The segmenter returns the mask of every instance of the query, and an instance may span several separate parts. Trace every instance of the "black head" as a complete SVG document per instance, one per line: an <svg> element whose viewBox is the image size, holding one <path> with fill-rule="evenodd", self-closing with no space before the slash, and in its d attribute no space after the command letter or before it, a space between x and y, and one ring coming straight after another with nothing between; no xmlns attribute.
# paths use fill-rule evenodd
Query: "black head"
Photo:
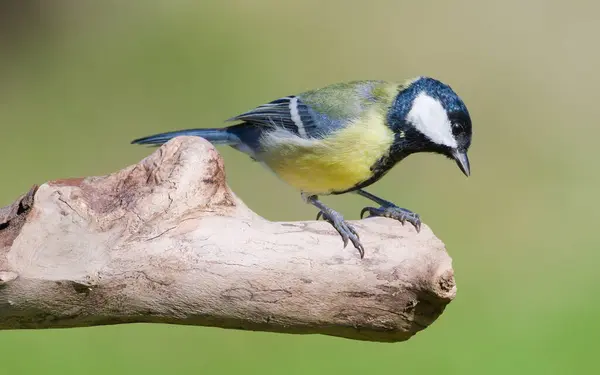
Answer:
<svg viewBox="0 0 600 375"><path fill-rule="evenodd" d="M388 125L396 132L396 146L394 151L406 155L418 152L435 152L446 156L454 160L466 176L470 176L470 167L467 152L471 144L472 134L472 127L470 115L465 105L458 95L447 85L437 80L426 77L419 77L408 84L397 95L388 114Z"/></svg>

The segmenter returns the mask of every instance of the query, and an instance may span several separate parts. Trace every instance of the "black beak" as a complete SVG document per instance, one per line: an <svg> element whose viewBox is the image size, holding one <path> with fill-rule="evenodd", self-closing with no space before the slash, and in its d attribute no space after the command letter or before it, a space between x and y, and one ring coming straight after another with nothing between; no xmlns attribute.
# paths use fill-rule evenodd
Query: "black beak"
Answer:
<svg viewBox="0 0 600 375"><path fill-rule="evenodd" d="M468 157L466 152L464 151L454 150L452 154L453 159L455 160L458 166L464 174L468 177L470 176L470 165Z"/></svg>

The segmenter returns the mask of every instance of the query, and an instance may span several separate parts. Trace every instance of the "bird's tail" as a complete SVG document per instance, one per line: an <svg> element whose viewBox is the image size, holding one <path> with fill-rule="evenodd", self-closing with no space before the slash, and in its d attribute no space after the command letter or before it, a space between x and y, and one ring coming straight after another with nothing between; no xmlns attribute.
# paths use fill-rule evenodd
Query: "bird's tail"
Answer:
<svg viewBox="0 0 600 375"><path fill-rule="evenodd" d="M191 129L162 133L140 138L132 141L131 144L154 145L161 145L178 136L198 136L207 140L213 144L228 145L234 145L239 143L239 138L233 133L229 132L227 128L206 128L204 129Z"/></svg>

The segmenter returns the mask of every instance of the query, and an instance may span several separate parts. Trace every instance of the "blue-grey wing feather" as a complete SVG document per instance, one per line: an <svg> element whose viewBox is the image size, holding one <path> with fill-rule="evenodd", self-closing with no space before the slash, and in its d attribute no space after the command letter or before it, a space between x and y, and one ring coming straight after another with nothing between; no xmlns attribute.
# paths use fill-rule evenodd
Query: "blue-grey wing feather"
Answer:
<svg viewBox="0 0 600 375"><path fill-rule="evenodd" d="M283 128L299 136L309 138L320 138L335 130L340 129L355 119L376 101L371 91L382 81L356 81L352 83L331 85L324 88L290 96L283 97L262 105L232 118L227 121L241 121L251 124L262 126Z"/></svg>
<svg viewBox="0 0 600 375"><path fill-rule="evenodd" d="M317 133L313 130L318 127L317 118L314 112L296 96L289 96L277 99L229 119L228 121L243 121L247 123L282 128L292 132L297 135L305 137L311 137Z"/></svg>

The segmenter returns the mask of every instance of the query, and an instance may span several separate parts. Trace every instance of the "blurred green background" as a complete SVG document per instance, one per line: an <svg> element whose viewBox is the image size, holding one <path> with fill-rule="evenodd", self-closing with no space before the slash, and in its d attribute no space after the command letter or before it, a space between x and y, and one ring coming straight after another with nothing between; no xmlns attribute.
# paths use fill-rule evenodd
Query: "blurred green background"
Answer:
<svg viewBox="0 0 600 375"><path fill-rule="evenodd" d="M572 374L598 371L597 347L600 329L598 209L600 185L597 142L600 136L599 67L600 4L589 1L327 1L77 1L0 1L0 115L2 175L0 206L6 205L34 184L57 178L105 174L137 162L151 151L128 144L131 139L156 132L191 127L221 126L222 120L270 100L334 82L361 79L400 80L425 74L448 82L465 100L473 117L472 178L466 179L451 161L432 155L410 156L371 190L417 212L445 243L454 262L458 287L457 298L434 324L407 342L395 344L366 343L320 336L293 336L193 327L134 325L65 330L0 332L1 373L12 374L284 374L399 374ZM317 211L302 202L297 193L241 153L222 147L230 186L252 209L271 220L311 220ZM356 218L365 201L352 195L324 199L350 218Z"/></svg>

